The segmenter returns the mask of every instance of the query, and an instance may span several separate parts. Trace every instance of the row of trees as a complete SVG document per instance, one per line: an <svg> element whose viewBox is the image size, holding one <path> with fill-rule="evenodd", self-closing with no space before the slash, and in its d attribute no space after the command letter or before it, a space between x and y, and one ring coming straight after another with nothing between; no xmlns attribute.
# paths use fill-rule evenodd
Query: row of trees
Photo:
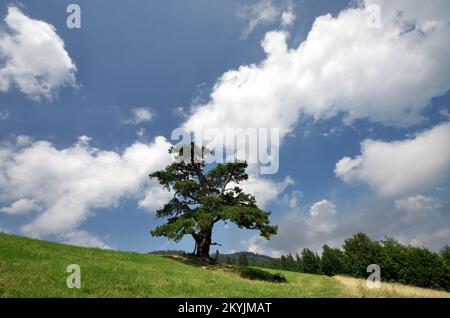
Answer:
<svg viewBox="0 0 450 318"><path fill-rule="evenodd" d="M331 276L340 274L358 277L368 277L367 266L375 263L381 267L381 280L404 283L422 287L439 289L450 290L450 248L447 244L439 253L435 253L425 248L406 246L391 238L376 242L364 233L358 233L346 239L342 249L334 248L324 245L321 256L308 249L303 249L300 255L292 256L291 254L266 262L265 266L273 268L317 274L325 274Z"/></svg>
<svg viewBox="0 0 450 318"><path fill-rule="evenodd" d="M236 257L227 256L225 260L225 264L232 265L244 266L255 265L250 263L246 255L242 253L236 258Z"/></svg>

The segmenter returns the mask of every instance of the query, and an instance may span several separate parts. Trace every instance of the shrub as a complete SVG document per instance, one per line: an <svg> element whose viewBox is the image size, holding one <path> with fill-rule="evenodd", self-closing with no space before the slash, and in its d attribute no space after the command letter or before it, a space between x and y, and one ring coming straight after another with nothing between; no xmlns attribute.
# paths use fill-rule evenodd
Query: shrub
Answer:
<svg viewBox="0 0 450 318"><path fill-rule="evenodd" d="M427 249L402 244L392 238L386 238L380 241L375 241L363 233L357 233L346 239L342 249L334 248L324 245L321 257L309 249L303 249L301 256L294 260L290 254L266 263L265 265L272 268L318 274L323 273L330 276L341 274L364 278L368 277L367 266L371 264L379 264L381 271L381 280L386 281L398 282L427 288L442 289L450 292L450 246L444 246L438 254Z"/></svg>
<svg viewBox="0 0 450 318"><path fill-rule="evenodd" d="M382 274L382 279L388 281L394 281L406 284L408 281L408 273L407 269L410 266L408 262L408 247L403 245L392 238L387 238L381 242L383 249L382 258L379 264L381 268Z"/></svg>
<svg viewBox="0 0 450 318"><path fill-rule="evenodd" d="M407 254L408 266L405 268L407 283L410 284L422 287L450 290L450 274L443 260L439 255L424 248L412 247L408 247Z"/></svg>
<svg viewBox="0 0 450 318"><path fill-rule="evenodd" d="M314 252L306 248L302 250L301 259L301 264L303 272L313 274L320 274L321 272L321 260L319 256Z"/></svg>
<svg viewBox="0 0 450 318"><path fill-rule="evenodd" d="M282 273L274 273L274 274L263 270L250 267L240 267L239 270L240 275L245 278L253 280L260 280L273 282L282 283L287 282L286 278L285 277Z"/></svg>
<svg viewBox="0 0 450 318"><path fill-rule="evenodd" d="M366 275L367 266L370 264L380 264L382 259L382 255L383 247L379 243L374 241L364 233L356 233L351 237L346 239L343 246L348 268L348 271L350 275L358 277L365 277Z"/></svg>
<svg viewBox="0 0 450 318"><path fill-rule="evenodd" d="M441 249L440 254L444 261L449 265L450 265L450 246L448 245L446 245Z"/></svg>
<svg viewBox="0 0 450 318"><path fill-rule="evenodd" d="M325 275L332 276L339 274L344 274L344 266L345 262L344 257L344 253L340 249L336 248L332 248L327 245L324 245L322 255L322 271Z"/></svg>

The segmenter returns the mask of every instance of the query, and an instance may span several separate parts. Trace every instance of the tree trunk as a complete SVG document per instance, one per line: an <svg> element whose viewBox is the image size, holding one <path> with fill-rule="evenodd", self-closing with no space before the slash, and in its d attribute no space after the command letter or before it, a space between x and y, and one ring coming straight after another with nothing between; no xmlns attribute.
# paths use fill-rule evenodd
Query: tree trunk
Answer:
<svg viewBox="0 0 450 318"><path fill-rule="evenodd" d="M210 247L212 242L211 238L212 234L212 229L203 229L194 237L196 241L197 248L196 252L196 256L206 259L210 259Z"/></svg>

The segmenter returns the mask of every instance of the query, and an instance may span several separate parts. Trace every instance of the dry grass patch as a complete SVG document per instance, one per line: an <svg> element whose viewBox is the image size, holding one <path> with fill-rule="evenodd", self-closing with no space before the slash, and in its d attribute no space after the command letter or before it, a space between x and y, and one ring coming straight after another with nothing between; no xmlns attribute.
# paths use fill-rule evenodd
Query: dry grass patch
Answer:
<svg viewBox="0 0 450 318"><path fill-rule="evenodd" d="M450 293L448 292L411 286L395 283L391 283L381 282L381 288L377 289L371 289L366 286L366 280L344 276L334 276L334 278L340 282L345 287L341 293L341 297L360 298L450 298Z"/></svg>

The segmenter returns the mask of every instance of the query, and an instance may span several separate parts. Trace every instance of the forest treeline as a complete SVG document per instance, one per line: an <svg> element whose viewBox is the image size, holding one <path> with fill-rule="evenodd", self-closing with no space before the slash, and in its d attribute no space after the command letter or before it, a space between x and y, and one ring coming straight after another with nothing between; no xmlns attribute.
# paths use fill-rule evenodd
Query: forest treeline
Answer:
<svg viewBox="0 0 450 318"><path fill-rule="evenodd" d="M366 271L369 264L378 264L381 269L381 281L396 282L428 288L440 289L450 291L450 249L448 245L444 246L439 253L433 252L426 248L403 245L390 237L380 241L372 240L369 236L363 233L358 233L346 239L342 248L332 248L324 244L321 255L305 247L300 254L294 255L290 254L277 258L273 258L261 264L256 265L270 268L316 274L335 275L347 275L355 277L365 278L370 274ZM231 262L248 263L243 255L235 260L227 260Z"/></svg>

